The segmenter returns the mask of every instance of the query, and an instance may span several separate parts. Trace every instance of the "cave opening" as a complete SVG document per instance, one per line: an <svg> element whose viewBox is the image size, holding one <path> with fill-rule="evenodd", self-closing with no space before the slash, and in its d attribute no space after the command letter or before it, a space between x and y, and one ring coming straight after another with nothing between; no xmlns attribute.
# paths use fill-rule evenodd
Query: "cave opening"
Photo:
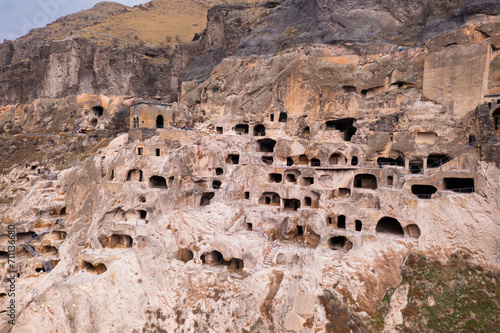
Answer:
<svg viewBox="0 0 500 333"><path fill-rule="evenodd" d="M399 236L404 236L404 232L401 226L401 225L397 219L389 217L382 217L384 218L380 219L376 226L376 231L377 233L394 235Z"/></svg>
<svg viewBox="0 0 500 333"><path fill-rule="evenodd" d="M302 177L300 186L309 186L314 184L314 177Z"/></svg>
<svg viewBox="0 0 500 333"><path fill-rule="evenodd" d="M259 200L259 204L271 205L278 206L280 205L280 195L274 192L266 192L264 193L263 193Z"/></svg>
<svg viewBox="0 0 500 333"><path fill-rule="evenodd" d="M236 154L229 154L226 160L227 165L228 164L239 164L239 162L240 156Z"/></svg>
<svg viewBox="0 0 500 333"><path fill-rule="evenodd" d="M247 124L237 124L234 128L234 130L238 135L247 134L249 133L249 125Z"/></svg>
<svg viewBox="0 0 500 333"><path fill-rule="evenodd" d="M362 225L363 225L361 221L359 220L355 220L355 230L359 232L360 231L362 230Z"/></svg>
<svg viewBox="0 0 500 333"><path fill-rule="evenodd" d="M328 247L333 250L341 250L345 248L349 248L353 245L352 244L346 237L342 236L333 236L335 237L331 237L328 241Z"/></svg>
<svg viewBox="0 0 500 333"><path fill-rule="evenodd" d="M149 186L150 188L167 189L167 185L166 180L164 177L160 176L151 176L149 180Z"/></svg>
<svg viewBox="0 0 500 333"><path fill-rule="evenodd" d="M274 152L275 144L276 146L276 141L272 139L260 139L262 140L258 140L258 151L261 152L270 153Z"/></svg>
<svg viewBox="0 0 500 333"><path fill-rule="evenodd" d="M359 174L355 176L354 181L354 186L357 188L370 189L375 190L373 189L377 189L377 180L376 176L369 174Z"/></svg>
<svg viewBox="0 0 500 333"><path fill-rule="evenodd" d="M162 115L158 115L156 118L156 127L157 129L161 129L164 128L164 117Z"/></svg>
<svg viewBox="0 0 500 333"><path fill-rule="evenodd" d="M285 123L287 122L287 113L283 112L281 112L279 116L279 120L277 121Z"/></svg>
<svg viewBox="0 0 500 333"><path fill-rule="evenodd" d="M307 156L308 155L303 154L299 156L298 163L300 165L307 165L309 164L309 160Z"/></svg>
<svg viewBox="0 0 500 333"><path fill-rule="evenodd" d="M283 199L284 203L284 205L283 206L285 211L297 211L300 207L300 201L296 199Z"/></svg>
<svg viewBox="0 0 500 333"><path fill-rule="evenodd" d="M285 182L288 183L296 183L297 181L296 175L292 173L288 173L287 175L286 173Z"/></svg>
<svg viewBox="0 0 500 333"><path fill-rule="evenodd" d="M433 186L429 185L424 185L418 184L416 185L412 185L411 189L412 193L418 197L420 199L431 199L432 195L437 192L437 188Z"/></svg>
<svg viewBox="0 0 500 333"><path fill-rule="evenodd" d="M280 183L282 180L282 175L277 173L273 173L269 174L269 182L274 183Z"/></svg>
<svg viewBox="0 0 500 333"><path fill-rule="evenodd" d="M385 165L396 166L404 166L404 159L400 156L399 155L396 159L390 158L380 157L377 159L377 163L379 167L381 167Z"/></svg>
<svg viewBox="0 0 500 333"><path fill-rule="evenodd" d="M340 229L345 229L346 227L346 216L344 215L339 215L337 219L337 228Z"/></svg>
<svg viewBox="0 0 500 333"><path fill-rule="evenodd" d="M212 198L213 199L215 195L215 194L211 192L206 192L208 193L203 193L201 198L200 201L200 206L206 206L210 204Z"/></svg>
<svg viewBox="0 0 500 333"><path fill-rule="evenodd" d="M310 162L311 164L311 166L316 167L322 166L321 165L321 161L317 158L312 158Z"/></svg>
<svg viewBox="0 0 500 333"><path fill-rule="evenodd" d="M97 117L99 117L103 116L104 108L101 106L94 106L92 109L93 114Z"/></svg>
<svg viewBox="0 0 500 333"><path fill-rule="evenodd" d="M351 141L357 130L354 126L355 119L353 118L347 118L343 119L326 121L326 129L329 130L336 130L340 132L341 132L344 141Z"/></svg>
<svg viewBox="0 0 500 333"><path fill-rule="evenodd" d="M254 126L253 133L254 136L265 136L266 134L266 130L264 125L260 124Z"/></svg>
<svg viewBox="0 0 500 333"><path fill-rule="evenodd" d="M444 180L445 190L449 190L460 193L472 193L475 191L474 184L474 179L472 178L444 178Z"/></svg>
<svg viewBox="0 0 500 333"><path fill-rule="evenodd" d="M341 165L346 163L346 157L339 153L335 153L331 155L329 159L329 164L332 165Z"/></svg>

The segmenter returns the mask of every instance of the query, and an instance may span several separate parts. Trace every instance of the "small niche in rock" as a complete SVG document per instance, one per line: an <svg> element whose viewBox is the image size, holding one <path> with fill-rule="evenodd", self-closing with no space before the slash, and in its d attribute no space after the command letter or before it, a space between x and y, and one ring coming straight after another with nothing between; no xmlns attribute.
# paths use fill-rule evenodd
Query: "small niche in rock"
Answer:
<svg viewBox="0 0 500 333"><path fill-rule="evenodd" d="M309 161L308 157L304 154L299 156L298 164L301 165L308 165Z"/></svg>
<svg viewBox="0 0 500 333"><path fill-rule="evenodd" d="M194 256L192 251L189 249L179 249L178 252L177 256L177 260L183 261L185 263L193 259Z"/></svg>
<svg viewBox="0 0 500 333"><path fill-rule="evenodd" d="M127 174L126 182L127 181L137 181L142 182L143 180L143 174L142 170L135 169L131 169Z"/></svg>
<svg viewBox="0 0 500 333"><path fill-rule="evenodd" d="M112 248L131 248L133 243L132 237L128 235L113 234L109 239L109 247Z"/></svg>
<svg viewBox="0 0 500 333"><path fill-rule="evenodd" d="M331 237L328 241L328 247L333 250L343 250L343 249L347 250L351 248L352 248L352 242L349 241L346 237L342 236L334 236L336 237Z"/></svg>
<svg viewBox="0 0 500 333"><path fill-rule="evenodd" d="M345 229L346 227L346 219L345 215L339 215L337 219L337 228L340 229Z"/></svg>
<svg viewBox="0 0 500 333"><path fill-rule="evenodd" d="M93 264L87 261L82 261L81 266L81 268L85 270L90 273L95 274L101 274L107 271L107 266L102 263L95 263Z"/></svg>
<svg viewBox="0 0 500 333"><path fill-rule="evenodd" d="M227 156L226 161L227 164L239 164L239 160L240 156L235 154L231 154Z"/></svg>
<svg viewBox="0 0 500 333"><path fill-rule="evenodd" d="M208 193L203 193L201 198L200 201L200 206L205 206L210 205L211 201L211 199L213 199L215 195L215 194L210 192Z"/></svg>
<svg viewBox="0 0 500 333"><path fill-rule="evenodd" d="M259 204L271 205L278 206L280 205L280 197L277 193L271 192L264 192L260 198L259 199Z"/></svg>
<svg viewBox="0 0 500 333"><path fill-rule="evenodd" d="M274 183L280 183L282 180L282 175L277 173L273 173L269 174L269 182Z"/></svg>
<svg viewBox="0 0 500 333"><path fill-rule="evenodd" d="M302 177L300 186L309 186L314 184L314 177Z"/></svg>
<svg viewBox="0 0 500 333"><path fill-rule="evenodd" d="M286 211L297 211L300 207L300 200L294 199L283 199L284 203L283 204L283 209Z"/></svg>
<svg viewBox="0 0 500 333"><path fill-rule="evenodd" d="M346 157L339 153L335 153L331 155L329 159L329 164L332 165L342 165L346 164Z"/></svg>
<svg viewBox="0 0 500 333"><path fill-rule="evenodd" d="M351 193L351 190L348 188L339 188L336 192L335 198L336 197L350 197Z"/></svg>
<svg viewBox="0 0 500 333"><path fill-rule="evenodd" d="M274 158L271 156L262 156L261 160L267 165L272 165L274 162Z"/></svg>
<svg viewBox="0 0 500 333"><path fill-rule="evenodd" d="M356 220L355 223L355 230L359 232L360 231L362 230L362 222L360 220Z"/></svg>
<svg viewBox="0 0 500 333"><path fill-rule="evenodd" d="M420 237L421 233L420 229L417 224L413 224L406 226L404 229L405 234L413 238L417 239Z"/></svg>

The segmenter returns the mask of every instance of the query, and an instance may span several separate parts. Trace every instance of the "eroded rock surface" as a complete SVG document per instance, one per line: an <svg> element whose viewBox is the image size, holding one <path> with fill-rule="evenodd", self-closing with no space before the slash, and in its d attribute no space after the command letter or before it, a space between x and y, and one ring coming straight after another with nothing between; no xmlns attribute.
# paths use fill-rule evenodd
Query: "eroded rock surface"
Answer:
<svg viewBox="0 0 500 333"><path fill-rule="evenodd" d="M432 8L418 1L337 3L333 1L279 1L255 4L221 5L209 11L207 30L191 43L180 45L167 59L173 63L166 74L124 51L119 73L93 58L92 84L67 62L54 58L59 75L41 65L38 79L51 78L39 85L42 95L30 88L5 97L0 112L1 140L10 153L0 159L4 172L0 177L0 273L6 286L8 225L14 225L17 232L17 326L2 324L2 331L23 332L57 331L272 332L361 332L436 331L440 319L449 330L489 330L498 325L498 291L500 211L500 104L498 67L500 27L496 2L476 1L443 2ZM73 45L63 56L78 62L83 58L69 56L79 42L74 39L60 43ZM164 98L164 93L179 89L179 97ZM288 16L283 25L271 31L270 26ZM52 43L45 58L57 57ZM8 304L7 293L0 291L0 303Z"/></svg>

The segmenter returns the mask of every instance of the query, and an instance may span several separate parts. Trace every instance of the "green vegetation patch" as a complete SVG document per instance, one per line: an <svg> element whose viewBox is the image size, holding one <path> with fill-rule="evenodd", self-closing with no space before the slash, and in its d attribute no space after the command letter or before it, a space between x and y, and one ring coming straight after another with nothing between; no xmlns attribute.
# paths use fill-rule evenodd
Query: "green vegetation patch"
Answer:
<svg viewBox="0 0 500 333"><path fill-rule="evenodd" d="M483 268L472 260L469 255L458 251L445 263L431 260L417 254L410 254L402 270L403 284L409 284L408 306L403 310L404 326L398 329L402 332L500 332L500 277L498 273ZM390 296L394 289L387 291L386 296L372 317L372 328L376 331L380 331L383 327L383 316L388 312Z"/></svg>

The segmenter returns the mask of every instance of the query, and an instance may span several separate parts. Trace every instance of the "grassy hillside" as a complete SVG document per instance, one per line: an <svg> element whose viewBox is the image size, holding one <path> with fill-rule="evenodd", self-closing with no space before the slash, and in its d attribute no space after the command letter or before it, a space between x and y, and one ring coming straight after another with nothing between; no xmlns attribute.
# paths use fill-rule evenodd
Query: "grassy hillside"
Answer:
<svg viewBox="0 0 500 333"><path fill-rule="evenodd" d="M61 39L71 35L78 35L88 37L93 37L100 41L109 41L125 43L160 45L174 45L180 42L191 41L196 33L200 33L205 29L207 21L207 12L210 7L218 4L243 2L236 0L154 0L144 4L132 7L125 6L115 2L102 2L90 9L66 16L43 28L35 29L23 38ZM263 0L249 0L245 2L263 2Z"/></svg>

